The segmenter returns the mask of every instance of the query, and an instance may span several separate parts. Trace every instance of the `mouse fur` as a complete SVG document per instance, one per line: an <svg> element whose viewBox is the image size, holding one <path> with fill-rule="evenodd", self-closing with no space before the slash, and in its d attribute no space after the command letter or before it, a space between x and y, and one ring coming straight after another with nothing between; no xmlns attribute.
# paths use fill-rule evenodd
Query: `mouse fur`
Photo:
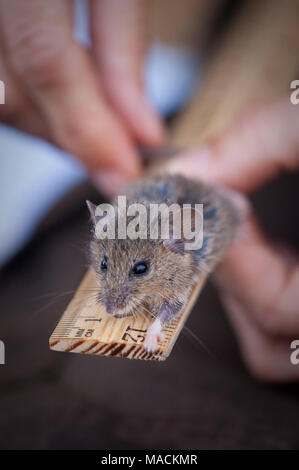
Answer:
<svg viewBox="0 0 299 470"><path fill-rule="evenodd" d="M141 203L148 207L152 203L178 203L178 205L203 203L203 244L199 250L185 250L182 241L173 239L167 240L133 239L97 239L94 230L90 246L90 259L100 287L97 300L105 306L107 313L116 316L130 315L142 306L153 316L154 320L146 335L144 346L150 352L154 352L163 338L162 329L178 315L186 305L192 286L204 275L209 274L220 261L228 247L235 237L240 221L239 209L228 191L202 182L194 181L178 175L159 175L136 180L127 185L121 193L127 197L127 204ZM139 262L147 264L147 272L141 275L135 275L132 269ZM95 204L87 202L94 224L96 223ZM101 264L103 259L107 260L107 268L103 271Z"/></svg>

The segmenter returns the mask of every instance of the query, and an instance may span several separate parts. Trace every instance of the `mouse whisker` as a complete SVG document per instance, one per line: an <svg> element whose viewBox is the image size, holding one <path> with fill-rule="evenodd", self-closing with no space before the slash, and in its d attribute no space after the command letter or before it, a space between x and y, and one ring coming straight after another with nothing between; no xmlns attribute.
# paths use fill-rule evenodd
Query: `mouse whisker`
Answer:
<svg viewBox="0 0 299 470"><path fill-rule="evenodd" d="M191 330L185 325L184 325L183 329L184 333L188 333L197 343L198 344L204 349L213 360L217 361L217 359L212 353L202 340ZM168 301L170 299L168 299L160 292L158 293L162 296L161 297ZM157 318L157 316L151 315L155 318Z"/></svg>
<svg viewBox="0 0 299 470"><path fill-rule="evenodd" d="M77 291L73 289L74 290L71 290L59 293L55 292L48 293L43 295L34 297L33 300L40 300L44 299L48 297L55 297L55 298L64 296L73 294Z"/></svg>
<svg viewBox="0 0 299 470"><path fill-rule="evenodd" d="M155 316L154 313L149 310L143 305L142 306L142 307L145 311L146 312L152 317L155 319L157 318L156 314ZM147 318L145 315L144 318ZM139 312L142 313L144 312Z"/></svg>
<svg viewBox="0 0 299 470"><path fill-rule="evenodd" d="M146 310L146 309L142 301L143 300L133 300L135 301L131 301L131 306L132 312L134 319L138 318L139 314L140 315L145 319L146 319L146 316L145 316L143 311L142 310ZM141 311L140 309L137 314L137 311L136 311L139 307L141 307ZM150 313L149 311L148 313Z"/></svg>
<svg viewBox="0 0 299 470"><path fill-rule="evenodd" d="M218 360L213 354L203 341L191 330L185 325L184 324L183 331L183 332L187 334L188 333L191 338L195 340L197 344L201 346L201 348L205 350L205 351L213 360L218 362Z"/></svg>
<svg viewBox="0 0 299 470"><path fill-rule="evenodd" d="M49 302L41 307L41 308L34 312L33 313L30 318L35 318L35 317L43 312L60 300L60 298L63 296L61 295L53 299ZM88 296L84 295L82 297L78 297L77 299L72 301L72 304L74 308L76 308L78 303L92 299L92 296ZM64 294L67 295L69 294Z"/></svg>

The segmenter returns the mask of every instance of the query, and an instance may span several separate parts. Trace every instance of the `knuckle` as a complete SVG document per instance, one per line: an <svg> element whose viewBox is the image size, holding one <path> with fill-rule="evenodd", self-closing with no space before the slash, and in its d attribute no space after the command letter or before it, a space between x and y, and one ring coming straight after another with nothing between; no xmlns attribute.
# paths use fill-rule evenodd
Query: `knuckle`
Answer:
<svg viewBox="0 0 299 470"><path fill-rule="evenodd" d="M20 76L36 81L40 84L51 82L54 77L56 77L62 63L62 49L60 43L50 29L39 27L28 27L18 33L10 43L9 51L11 63L13 67Z"/></svg>

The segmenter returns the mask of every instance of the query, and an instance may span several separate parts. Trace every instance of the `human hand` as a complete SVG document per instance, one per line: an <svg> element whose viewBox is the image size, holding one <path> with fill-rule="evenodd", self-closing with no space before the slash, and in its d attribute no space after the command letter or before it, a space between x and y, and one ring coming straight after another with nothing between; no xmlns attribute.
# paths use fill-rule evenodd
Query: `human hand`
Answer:
<svg viewBox="0 0 299 470"><path fill-rule="evenodd" d="M47 138L79 159L93 176L94 181L109 194L116 192L124 179L136 176L140 170L140 164L135 145L154 146L161 144L163 137L163 130L161 122L145 98L142 87L141 70L144 45L143 36L143 12L141 0L89 0L92 49L87 50L73 40L73 17L72 2L65 0L26 0L0 0L0 21L1 27L0 50L0 77L6 87L6 104L0 107L0 120L27 132Z"/></svg>
<svg viewBox="0 0 299 470"><path fill-rule="evenodd" d="M291 365L290 356L292 352L290 346L292 341L299 338L299 266L297 254L286 248L280 250L263 234L252 212L248 211L241 235L230 249L223 263L217 268L216 281L220 289L221 297L237 336L244 359L252 374L261 380L283 382L299 380L299 366ZM299 109L287 100L257 110L238 121L223 135L208 147L190 152L172 161L168 170L226 185L241 192L247 193L261 186L284 171L297 171L299 167Z"/></svg>

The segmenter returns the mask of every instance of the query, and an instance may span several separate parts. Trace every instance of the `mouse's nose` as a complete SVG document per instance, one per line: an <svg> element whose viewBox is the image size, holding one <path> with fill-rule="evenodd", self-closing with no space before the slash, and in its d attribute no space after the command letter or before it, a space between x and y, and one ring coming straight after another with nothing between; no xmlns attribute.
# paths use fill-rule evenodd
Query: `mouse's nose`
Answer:
<svg viewBox="0 0 299 470"><path fill-rule="evenodd" d="M106 309L107 313L112 315L116 314L118 309L121 309L125 307L128 296L130 294L130 290L126 287L122 287L116 291L110 292L110 294L106 302Z"/></svg>

